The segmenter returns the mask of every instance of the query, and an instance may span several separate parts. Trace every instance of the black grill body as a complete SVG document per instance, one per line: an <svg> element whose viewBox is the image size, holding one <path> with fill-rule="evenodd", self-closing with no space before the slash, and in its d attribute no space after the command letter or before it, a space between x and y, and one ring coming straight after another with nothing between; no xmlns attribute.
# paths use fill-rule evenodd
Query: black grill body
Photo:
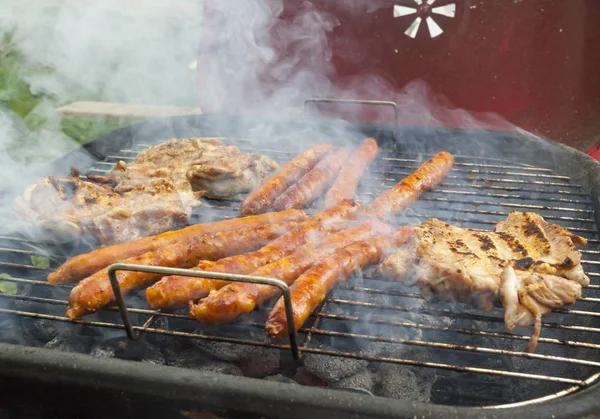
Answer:
<svg viewBox="0 0 600 419"><path fill-rule="evenodd" d="M438 151L447 150L456 155L456 164L446 179L396 220L396 225L419 223L432 216L465 227L488 230L511 211L533 211L590 240L583 250L583 265L592 282L576 304L546 316L537 354L523 354L530 330L505 331L500 308L486 314L467 306L437 302L424 303L414 291L366 273L363 278L354 278L336 288L299 333L302 354L327 354L406 366L421 371L436 371L437 378L429 404L362 395L352 392L275 383L123 360L107 359L25 346L18 330L0 352L4 402L18 405L32 389L46 396L35 399L42 406L54 405L61 414L107 415L106 408L128 417L164 415L201 415L204 410L231 417L447 417L512 417L523 414L544 417L551 411L556 417L592 414L599 405L595 382L600 371L600 244L597 203L600 196L600 166L586 155L564 146L521 133L402 127L393 139L394 126L365 124L352 126L359 134L339 137L339 127L327 121L277 121L214 116L159 119L130 126L103 135L82 147L86 154L77 149L49 165L38 175L65 175L73 165L83 173L103 174L117 159L131 159L147 146L174 137L218 137L247 151L262 152L283 163L318 140L341 144L357 143L366 135L376 138L383 150L361 183L357 199L367 203L376 193L389 188ZM11 274L21 289L16 296L0 294L0 317L18 320L23 328L33 319L44 319L86 333L97 328L124 334L118 311L105 310L74 324L63 316L70 287L52 287L44 282L48 271L32 266L27 257L40 252L50 255L53 269L76 249L50 242L33 244L19 235L1 236L0 267ZM268 342L256 338L269 308L247 315L240 324L198 333L185 314L169 314L169 328L156 319L163 317L134 299L128 301L138 331L165 339L185 337L274 347L286 351L289 342ZM208 202L193 215L192 224L236 216L240 202ZM394 348L384 356L372 346Z"/></svg>

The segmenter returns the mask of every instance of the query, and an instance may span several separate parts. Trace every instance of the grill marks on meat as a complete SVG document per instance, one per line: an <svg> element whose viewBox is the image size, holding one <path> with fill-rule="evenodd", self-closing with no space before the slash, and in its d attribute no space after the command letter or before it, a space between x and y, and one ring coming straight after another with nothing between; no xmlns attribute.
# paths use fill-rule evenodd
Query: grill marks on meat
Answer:
<svg viewBox="0 0 600 419"><path fill-rule="evenodd" d="M167 182L158 183L154 185L151 193L140 188L123 195L113 192L109 187L81 180L77 177L67 178L59 178L45 177L27 190L23 197L18 199L15 204L15 212L23 218L53 233L60 239L68 240L80 237L97 241L103 245L122 243L143 237L182 227L188 221L188 211L192 208L186 208L171 184Z"/></svg>
<svg viewBox="0 0 600 419"><path fill-rule="evenodd" d="M82 236L106 245L130 241L182 227L188 220L193 208L200 205L200 198L228 199L255 188L279 165L263 155L243 153L236 147L224 145L220 140L195 138L185 139L171 138L166 142L150 147L139 154L131 163L117 162L107 176L91 176L87 178L96 183L80 180L78 173L73 173L73 178L46 177L31 187L15 202L15 212L26 220L40 225L62 238L70 239ZM115 186L113 190L106 185Z"/></svg>
<svg viewBox="0 0 600 419"><path fill-rule="evenodd" d="M552 310L574 302L581 294L581 286L589 284L589 278L585 275L581 266L581 253L575 248L587 244L585 239L574 235L559 225L546 222L540 215L528 212L512 212L505 220L498 223L493 232L482 232L455 227L436 219L431 219L415 228L415 237L410 245L386 258L378 268L381 273L390 278L419 286L426 297L435 296L442 300L457 301L473 303L485 310L492 310L494 300L499 293L506 310L505 322L509 328L538 324L529 351L535 347L542 315Z"/></svg>
<svg viewBox="0 0 600 419"><path fill-rule="evenodd" d="M344 230L338 233L330 235L319 242L305 245L295 252L288 256L258 269L250 274L254 276L276 278L289 285L313 265L338 250L360 241L365 240L376 235L389 235L392 229L384 223L367 222L356 227ZM276 287L249 283L233 283L213 292L197 304L190 304L190 314L202 323L209 324L220 324L232 321L244 314L251 312L259 305L276 296L279 291Z"/></svg>
<svg viewBox="0 0 600 419"><path fill-rule="evenodd" d="M52 283L66 283L77 282L112 264L125 259L191 240L195 237L238 230L257 228L264 225L284 223L293 221L300 222L305 221L308 217L302 210L289 210L276 213L264 214L210 223L192 225L180 230L167 232L127 243L118 244L96 249L88 253L75 256L69 259L55 271L48 276L48 281Z"/></svg>
<svg viewBox="0 0 600 419"><path fill-rule="evenodd" d="M366 138L359 148L351 155L341 168L340 172L335 181L327 193L324 200L324 208L330 208L345 199L353 199L357 189L361 177L370 164L374 161L378 153L378 146L376 140L372 138Z"/></svg>
<svg viewBox="0 0 600 419"><path fill-rule="evenodd" d="M310 170L332 149L331 145L324 143L319 143L308 150L300 154L283 166L273 175L269 178L261 185L250 193L243 202L241 208L242 215L248 215L261 213L270 210L276 198L280 195L296 182Z"/></svg>
<svg viewBox="0 0 600 419"><path fill-rule="evenodd" d="M276 162L263 155L252 153L244 153L234 146L228 146L219 140L198 138L182 139L171 138L167 142L152 146L142 152L130 163L118 162L108 175L118 183L115 190L120 193L133 190L141 184L151 188L154 182L161 179L169 179L183 196L193 195L193 191L203 191L205 197L212 199L229 199L237 195L251 190L258 186L271 172L279 167Z"/></svg>
<svg viewBox="0 0 600 419"><path fill-rule="evenodd" d="M307 173L294 185L289 188L274 201L273 208L278 211L294 208L301 208L317 199L328 186L332 183L348 155L348 151L342 147L336 147Z"/></svg>
<svg viewBox="0 0 600 419"><path fill-rule="evenodd" d="M186 268L194 266L201 260L217 260L235 254L247 252L284 234L296 226L296 222L291 222L265 225L255 228L199 236L173 245L124 260L121 262L141 265ZM71 318L78 318L85 314L95 312L115 300L108 274L108 267L81 281L71 292L67 316ZM156 282L163 275L133 271L119 271L117 275L117 280L120 286L122 294L125 295L131 291Z"/></svg>
<svg viewBox="0 0 600 419"><path fill-rule="evenodd" d="M329 233L338 231L343 228L358 215L362 208L357 201L346 200L337 205L310 218L288 233L282 236L260 249L254 252L224 258L215 262L207 261L201 261L193 270L242 274L248 274L263 266L287 256L307 243L315 243ZM164 278L147 290L146 295L149 304L154 308L169 308L187 304L191 301L207 296L211 291L215 291L229 284L229 281L214 280L206 278L197 278L182 276L170 276Z"/></svg>

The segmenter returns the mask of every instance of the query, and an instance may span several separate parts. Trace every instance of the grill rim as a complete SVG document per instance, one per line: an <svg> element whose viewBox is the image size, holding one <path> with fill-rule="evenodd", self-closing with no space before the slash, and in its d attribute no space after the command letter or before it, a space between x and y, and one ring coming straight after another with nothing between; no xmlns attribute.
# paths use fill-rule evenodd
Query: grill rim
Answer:
<svg viewBox="0 0 600 419"><path fill-rule="evenodd" d="M6 379L45 384L54 387L65 386L72 387L75 395L81 387L95 391L106 390L147 397L149 412L153 403L164 401L201 406L209 409L230 411L233 403L238 411L270 417L295 418L302 419L307 417L352 418L366 417L373 418L447 418L454 417L467 419L479 418L483 415L500 419L514 418L516 413L530 417L547 417L550 411L557 417L571 418L590 417L600 411L600 400L597 396L598 388L591 387L570 395L544 403L515 408L490 409L436 405L371 396L348 391L324 388L319 388L267 381L248 377L236 377L169 366L164 366L113 359L103 359L81 354L71 353L0 343L0 376Z"/></svg>
<svg viewBox="0 0 600 419"><path fill-rule="evenodd" d="M550 168L558 174L564 174L570 176L573 182L580 184L591 195L597 223L599 215L597 210L600 191L600 164L583 153L564 145L547 141L526 133L513 133L436 128L403 127L403 132L414 130L416 136L421 132L430 133L440 131L439 137L458 135L469 132L482 137L491 136L504 142L516 141L520 147L529 145L540 148L535 142L542 142L544 146L544 153L551 155L552 159L541 157L535 160L536 166ZM91 159L103 159L107 153L102 151L127 147L122 141L123 137L133 143L137 143L134 138L145 137L144 131L164 130L165 126L187 125L191 126L190 135L197 134L197 131L205 131L202 136L222 136L227 127L252 126L257 123L255 118L226 117L212 115L192 116L160 118L144 121L102 134L81 147L92 155L89 162L90 166L96 162ZM482 413L483 408L473 407L463 407L405 402L398 403L394 400L377 397L376 405L381 405L382 401L393 402L388 407L388 412L406 411L410 414L406 417L411 417L416 414L430 416L444 416L451 412L456 415L465 416L466 412L477 412ZM340 406L326 406L328 401L336 401L347 403L348 398L344 391L329 390L324 394L322 388L304 393L305 386L300 389L296 386L288 393L289 399L282 401L282 407L288 404L294 405L300 394L305 397L311 409L329 409L340 410ZM582 404L582 401L569 401L582 394L586 394L588 399L587 404L595 406L591 411L597 408L594 398L594 394L600 386L596 384L570 395L540 404L534 404L518 408L521 415L533 407L532 414L536 414L535 408L541 405L547 414L547 407L556 404ZM83 172L87 169L82 161L79 149L75 149L55 161L48 164L40 173L48 173L59 174L57 168L61 167L66 173L72 165L64 163L69 161L78 162ZM362 130L370 133L374 131L386 133L391 132L392 126L383 124L353 124ZM63 353L46 349L35 349L45 353L39 361L46 361L51 364L60 360ZM3 343L1 347L5 345L14 346L13 351L1 351L0 362L10 364L10 356L4 356L11 354L18 357L18 351L21 347ZM223 389L235 387L239 381L239 377L218 376L223 380ZM240 385L240 392L246 385L252 390L263 386L264 380L260 380L261 385L257 386L256 379L245 378L251 383ZM493 410L495 415L506 412L508 418L514 412L514 408L498 406L501 408ZM353 413L359 413L370 416L368 402L364 411L362 401ZM88 355L76 355L92 362L94 368L97 368L96 362L106 362ZM140 379L145 379L144 369L151 366L144 364L138 366L136 374L140 374ZM120 369L116 369L113 373L112 389L120 378L116 378ZM195 389L199 391L208 389L200 382L194 382ZM271 123L275 125L282 124L281 121L271 122L263 118L258 119L260 124ZM299 124L304 127L308 121L295 121L285 121L284 124ZM139 391L138 386L132 384L130 390ZM103 371L102 367L94 370L95 374ZM219 135L212 134L216 125ZM231 403L215 407L230 407ZM401 138L396 147L402 148ZM160 381L160 373L153 379ZM162 385L168 388L167 379ZM264 395L261 390L257 390L262 398ZM352 393L351 397L355 398L360 395ZM266 414L270 413L267 409L260 412ZM194 400L197 404L199 399L195 396ZM491 414L490 409L486 409L487 414ZM233 138L241 135L231 134ZM75 379L77 375L70 371ZM558 162L556 156L562 157ZM190 371L195 375L199 372ZM282 384L287 388L291 385ZM556 163L549 167L549 163ZM66 354L73 358L73 354ZM160 367L164 368L177 368L175 367ZM380 415L373 410L373 414ZM316 120L317 125L322 123ZM94 380L90 378L92 385ZM336 394L328 394L332 391ZM173 392L168 392L173 396ZM29 347L25 349L34 349Z"/></svg>

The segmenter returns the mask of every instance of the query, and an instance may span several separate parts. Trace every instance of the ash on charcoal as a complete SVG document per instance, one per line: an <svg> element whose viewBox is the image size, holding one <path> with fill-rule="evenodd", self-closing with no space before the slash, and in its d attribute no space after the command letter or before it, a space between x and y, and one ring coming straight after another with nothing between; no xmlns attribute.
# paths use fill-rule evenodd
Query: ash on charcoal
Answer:
<svg viewBox="0 0 600 419"><path fill-rule="evenodd" d="M279 368L280 360L280 353L278 350L263 348L268 350L255 354L257 355L245 359L239 362L238 364L245 376L256 377L263 377L272 373Z"/></svg>
<svg viewBox="0 0 600 419"><path fill-rule="evenodd" d="M243 374L242 370L235 365L227 362L218 361L216 362L209 363L197 369L206 372L211 372L229 375L242 376Z"/></svg>
<svg viewBox="0 0 600 419"><path fill-rule="evenodd" d="M304 366L312 373L318 377L328 382L337 381L355 374L360 371L366 368L368 362L364 360L340 357L327 355L311 354L313 353L304 355Z"/></svg>
<svg viewBox="0 0 600 419"><path fill-rule="evenodd" d="M168 363L175 366L185 368L192 368L197 369L201 368L207 364L215 361L215 358L208 354L195 348L191 348L178 353L179 352L174 352L163 350L163 352Z"/></svg>
<svg viewBox="0 0 600 419"><path fill-rule="evenodd" d="M36 346L42 346L57 337L60 331L56 322L44 319L35 319L23 318L21 322L24 338L29 345Z"/></svg>
<svg viewBox="0 0 600 419"><path fill-rule="evenodd" d="M295 381L302 385L317 387L324 387L328 384L323 380L315 375L304 367L299 367L296 371L294 378Z"/></svg>
<svg viewBox="0 0 600 419"><path fill-rule="evenodd" d="M335 388L359 389L363 389L368 391L373 392L375 385L376 379L376 375L367 369L365 369L351 376L332 383L330 385Z"/></svg>
<svg viewBox="0 0 600 419"><path fill-rule="evenodd" d="M255 358L270 357L276 356L279 359L276 349L257 346L203 339L194 339L193 344L202 350L221 360L231 362L241 362ZM257 333L251 332L247 339L252 341L265 342L264 336ZM202 335L205 331L199 330L194 332Z"/></svg>
<svg viewBox="0 0 600 419"><path fill-rule="evenodd" d="M88 353L92 344L92 338L88 336L82 335L70 331L65 333L57 335L54 339L46 343L45 348L60 350L67 352Z"/></svg>
<svg viewBox="0 0 600 419"><path fill-rule="evenodd" d="M17 325L14 320L14 318L6 317L8 318L3 318L0 322L0 342L6 343L17 344L23 344L22 328L17 327Z"/></svg>
<svg viewBox="0 0 600 419"><path fill-rule="evenodd" d="M276 375L272 375L264 377L265 380L278 382L290 384L299 384L291 378L285 376L281 374L274 374Z"/></svg>
<svg viewBox="0 0 600 419"><path fill-rule="evenodd" d="M113 357L122 359L146 362L160 365L165 364L165 360L161 352L156 347L145 341L132 341L127 338L117 338L109 339L99 344L94 346L91 351L91 355L102 357Z"/></svg>
<svg viewBox="0 0 600 419"><path fill-rule="evenodd" d="M401 365L396 365L384 364L379 368L375 390L376 394L380 396L399 399L409 399L414 401L429 402L431 395L431 388L435 379L435 375L429 374L423 376L414 372L411 368Z"/></svg>

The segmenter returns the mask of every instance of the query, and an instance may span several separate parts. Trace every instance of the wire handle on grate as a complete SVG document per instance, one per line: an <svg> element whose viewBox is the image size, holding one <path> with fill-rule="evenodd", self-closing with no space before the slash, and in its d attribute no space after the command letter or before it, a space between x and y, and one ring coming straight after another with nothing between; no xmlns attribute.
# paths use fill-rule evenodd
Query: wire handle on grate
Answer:
<svg viewBox="0 0 600 419"><path fill-rule="evenodd" d="M344 99L326 98L310 98L304 101L304 111L306 111L306 108L309 103L340 103L358 105L381 106L388 106L394 108L395 124L393 134L394 141L397 142L398 140L397 136L399 128L399 107L395 102L391 101L365 100Z"/></svg>
<svg viewBox="0 0 600 419"><path fill-rule="evenodd" d="M194 270L178 268L152 266L120 263L112 264L108 269L108 273L111 285L128 337L133 340L139 339L140 335L136 333L130 320L129 315L116 275L116 271L133 271L166 275L172 275L198 277L236 282L242 282L275 286L281 290L284 300L286 317L289 334L290 346L294 359L298 360L300 357L297 341L297 334L294 325L292 305L290 293L288 285L278 279L245 275Z"/></svg>

